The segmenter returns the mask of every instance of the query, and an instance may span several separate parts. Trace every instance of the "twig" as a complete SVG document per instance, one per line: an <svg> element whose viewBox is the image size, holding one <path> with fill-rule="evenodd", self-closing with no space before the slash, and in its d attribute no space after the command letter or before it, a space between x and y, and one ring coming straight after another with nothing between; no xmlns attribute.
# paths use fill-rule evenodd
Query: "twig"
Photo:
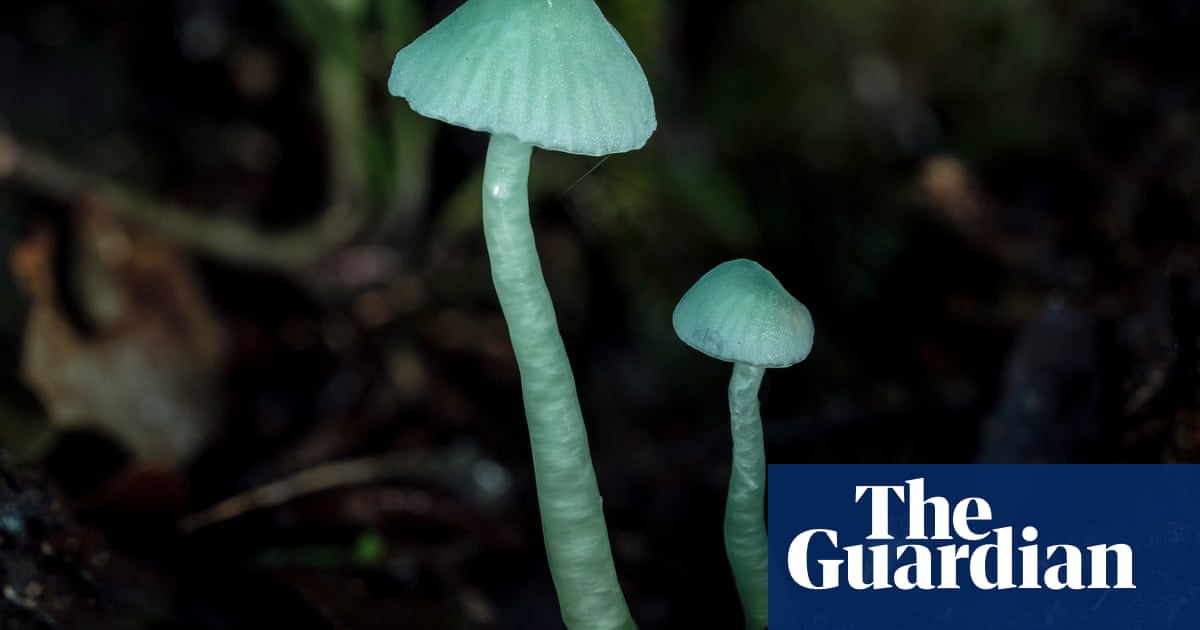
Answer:
<svg viewBox="0 0 1200 630"><path fill-rule="evenodd" d="M347 241L356 234L363 217L348 200L330 204L319 219L306 226L282 232L263 232L239 220L211 215L142 196L113 183L68 165L50 156L24 146L12 136L0 130L0 181L9 180L56 201L69 204L83 202L101 206L121 218L195 250L234 263L254 267L293 269L313 264L333 248Z"/></svg>
<svg viewBox="0 0 1200 630"><path fill-rule="evenodd" d="M385 479L409 476L441 477L450 472L440 463L440 459L427 452L415 453L395 453L324 463L230 497L210 507L180 519L176 525L181 533L189 533L254 511L278 506L304 496L335 488L358 485Z"/></svg>

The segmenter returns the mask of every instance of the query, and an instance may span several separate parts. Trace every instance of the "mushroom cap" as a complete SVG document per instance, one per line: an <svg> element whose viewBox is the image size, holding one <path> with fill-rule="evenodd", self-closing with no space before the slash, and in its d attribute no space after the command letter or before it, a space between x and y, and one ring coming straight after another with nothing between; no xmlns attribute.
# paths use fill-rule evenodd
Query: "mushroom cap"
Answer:
<svg viewBox="0 0 1200 630"><path fill-rule="evenodd" d="M391 94L405 98L416 113L470 129L515 137L528 145L594 157L641 148L656 127L652 96L643 70L626 43L591 0L470 0L396 54L388 84Z"/></svg>
<svg viewBox="0 0 1200 630"><path fill-rule="evenodd" d="M674 311L672 319L675 332L684 343L705 354L724 361L762 367L786 367L804 360L812 348L814 330L812 318L807 308L789 293L770 272L757 263L747 259L736 259L717 266L700 278L681 298Z"/></svg>

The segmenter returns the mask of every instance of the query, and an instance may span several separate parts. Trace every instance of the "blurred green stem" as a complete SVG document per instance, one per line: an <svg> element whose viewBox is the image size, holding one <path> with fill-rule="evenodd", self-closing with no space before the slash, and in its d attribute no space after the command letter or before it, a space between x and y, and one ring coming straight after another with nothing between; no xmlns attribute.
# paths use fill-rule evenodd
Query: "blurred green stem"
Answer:
<svg viewBox="0 0 1200 630"><path fill-rule="evenodd" d="M329 138L329 196L319 217L308 224L280 232L264 232L245 219L220 216L204 210L184 208L131 191L115 183L74 168L52 156L31 151L0 130L0 140L8 145L8 164L0 164L0 178L7 177L56 200L73 204L84 198L173 241L219 259L249 267L293 269L309 266L357 235L367 224L411 226L426 197L433 126L410 112L392 107L381 118L382 130L371 130L372 119L366 100L369 83L364 60L364 42L369 40L366 3L349 0L337 3L308 0L276 0L281 11L310 47L313 58L316 96ZM402 41L417 23L411 1L380 0L375 7L388 40Z"/></svg>

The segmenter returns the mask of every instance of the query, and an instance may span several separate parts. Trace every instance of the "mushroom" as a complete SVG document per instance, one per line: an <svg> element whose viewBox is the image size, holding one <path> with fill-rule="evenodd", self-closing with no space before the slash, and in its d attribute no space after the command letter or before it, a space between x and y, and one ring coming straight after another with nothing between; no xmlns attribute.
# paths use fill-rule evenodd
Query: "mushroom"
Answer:
<svg viewBox="0 0 1200 630"><path fill-rule="evenodd" d="M814 329L811 316L806 307L793 297L766 268L751 260L739 259L722 263L701 277L681 298L672 315L674 331L684 343L709 356L734 364L729 389L729 399L733 445L733 460L724 524L726 551L746 617L747 628L759 629L767 627L768 613L767 563L768 547L764 520L766 473L763 433L759 411L758 391L766 368L788 367L805 359L812 348Z"/></svg>
<svg viewBox="0 0 1200 630"><path fill-rule="evenodd" d="M657 125L646 77L629 48L592 0L469 0L449 16L397 53L388 83L391 94L405 98L417 113L459 126L490 133L483 183L483 224L493 279L519 367L547 555L564 621L569 628L625 628L634 626L617 579L574 381L535 249L527 191L532 146L597 157L641 148Z"/></svg>

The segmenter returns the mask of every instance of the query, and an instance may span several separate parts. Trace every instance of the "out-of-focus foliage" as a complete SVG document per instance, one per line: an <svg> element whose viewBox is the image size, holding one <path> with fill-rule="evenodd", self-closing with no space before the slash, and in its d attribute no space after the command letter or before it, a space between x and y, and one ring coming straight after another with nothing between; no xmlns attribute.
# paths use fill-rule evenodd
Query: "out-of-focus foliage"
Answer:
<svg viewBox="0 0 1200 630"><path fill-rule="evenodd" d="M221 398L218 385L228 352L226 331L175 250L126 231L100 212L76 221L77 274L71 279L78 290L79 306L94 328L86 334L79 332L63 309L53 268L56 245L46 229L38 232L12 252L14 270L31 297L21 356L21 377L43 402L49 422L61 429L93 429L114 437L138 459L190 462L206 445L215 429Z"/></svg>

